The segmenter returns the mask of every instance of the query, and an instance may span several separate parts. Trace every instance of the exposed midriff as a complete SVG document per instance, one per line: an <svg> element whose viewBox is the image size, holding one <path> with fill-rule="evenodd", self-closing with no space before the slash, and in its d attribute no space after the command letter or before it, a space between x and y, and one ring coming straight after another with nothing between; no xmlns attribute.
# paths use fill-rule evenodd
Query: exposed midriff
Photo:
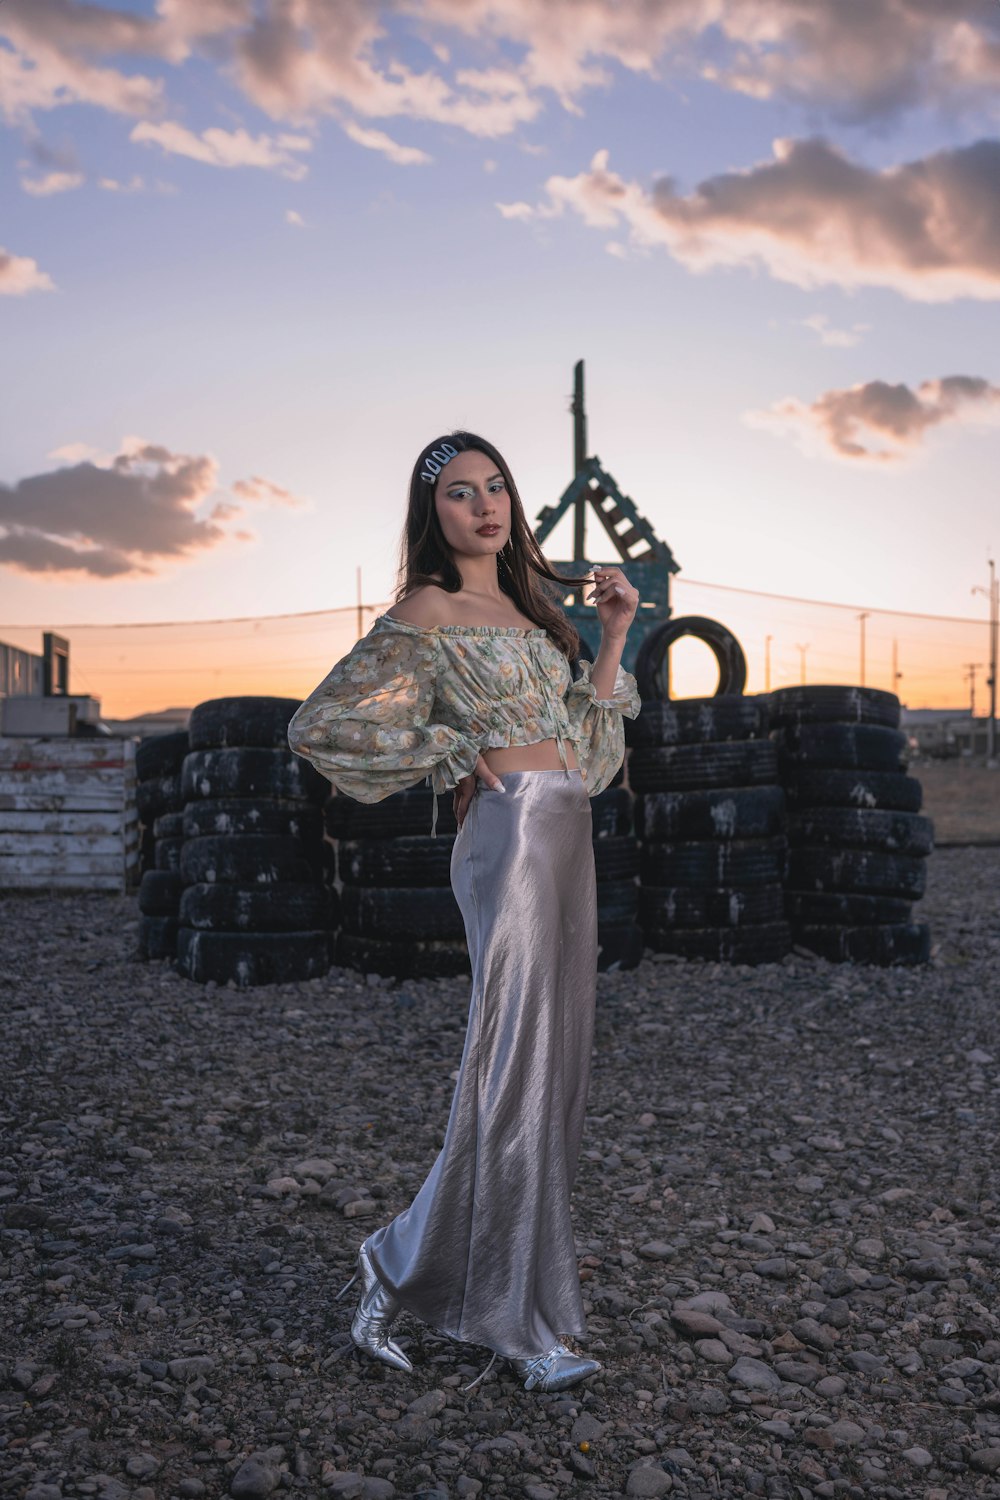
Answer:
<svg viewBox="0 0 1000 1500"><path fill-rule="evenodd" d="M494 773L502 777L503 771L562 769L557 740L553 737L527 745L514 745L491 748L482 751L482 758ZM573 744L564 740L564 748L567 766L571 769L578 768Z"/></svg>

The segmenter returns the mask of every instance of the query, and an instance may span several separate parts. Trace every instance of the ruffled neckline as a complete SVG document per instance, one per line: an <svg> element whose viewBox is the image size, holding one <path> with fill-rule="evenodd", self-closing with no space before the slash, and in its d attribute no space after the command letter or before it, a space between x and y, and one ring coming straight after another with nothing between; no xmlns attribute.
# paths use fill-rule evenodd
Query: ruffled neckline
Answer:
<svg viewBox="0 0 1000 1500"><path fill-rule="evenodd" d="M547 632L544 627L509 627L493 625L451 625L421 626L388 615L384 613L374 617L373 626L384 624L384 628L399 629L421 633L447 634L480 636L537 637L547 636Z"/></svg>

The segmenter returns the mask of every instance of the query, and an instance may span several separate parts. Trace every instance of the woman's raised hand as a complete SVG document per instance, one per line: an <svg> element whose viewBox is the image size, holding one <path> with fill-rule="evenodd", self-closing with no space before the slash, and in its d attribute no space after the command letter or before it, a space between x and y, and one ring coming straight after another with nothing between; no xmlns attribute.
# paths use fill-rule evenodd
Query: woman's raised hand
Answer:
<svg viewBox="0 0 1000 1500"><path fill-rule="evenodd" d="M475 791L477 776L491 789L503 792L504 788L501 780L480 755L473 772L459 780L454 790L454 811L457 824L460 829Z"/></svg>
<svg viewBox="0 0 1000 1500"><path fill-rule="evenodd" d="M593 568L594 580L594 590L586 602L595 604L603 632L610 637L624 637L635 616L639 600L639 593L628 580L620 568L612 566L602 566Z"/></svg>

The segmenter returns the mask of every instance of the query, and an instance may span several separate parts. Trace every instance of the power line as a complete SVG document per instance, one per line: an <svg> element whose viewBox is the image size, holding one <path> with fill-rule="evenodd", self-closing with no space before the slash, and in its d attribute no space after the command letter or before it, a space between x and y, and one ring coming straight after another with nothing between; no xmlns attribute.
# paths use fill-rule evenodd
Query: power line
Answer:
<svg viewBox="0 0 1000 1500"><path fill-rule="evenodd" d="M343 605L308 611L282 612L272 615L231 616L212 618L129 622L25 623L0 623L0 630L70 630L77 629L132 630L153 629L190 625L218 625L260 622L265 624L282 620L311 619L357 610L357 605ZM679 575L674 582L673 588L690 586L723 592L835 610L854 611L865 610L871 614L967 625L982 624L978 617L951 616L809 598L693 579ZM364 610L375 611L381 606L366 604L361 606Z"/></svg>
<svg viewBox="0 0 1000 1500"><path fill-rule="evenodd" d="M869 613L963 624L978 624L982 622L976 617L966 617L948 616L869 606L860 606L825 600L820 600L774 593L731 585L725 585L690 579L679 575L672 585L675 589L684 584L716 590L749 595L766 599L773 599L831 609L856 610L867 608Z"/></svg>
<svg viewBox="0 0 1000 1500"><path fill-rule="evenodd" d="M94 622L27 624L0 623L0 630L51 630L94 629L115 630L158 629L190 625L220 625L258 622L265 623L286 619L306 619L353 611L358 607L345 605L304 612L286 612L273 615L256 615L250 616L131 622ZM363 605L362 609L375 610L375 605Z"/></svg>

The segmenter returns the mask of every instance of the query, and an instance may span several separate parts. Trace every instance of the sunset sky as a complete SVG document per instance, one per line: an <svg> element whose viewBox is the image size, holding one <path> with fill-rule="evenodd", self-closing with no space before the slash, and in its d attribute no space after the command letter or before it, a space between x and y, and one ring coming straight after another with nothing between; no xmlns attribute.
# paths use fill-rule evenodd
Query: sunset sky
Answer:
<svg viewBox="0 0 1000 1500"><path fill-rule="evenodd" d="M571 480L571 367L586 359L590 444L694 579L869 608L984 617L988 559L1000 545L1000 2L993 0L363 0L5 0L0 5L2 407L0 411L0 627L180 620L316 611L354 604L359 565L366 600L390 600L409 469L425 441L456 426L482 432L507 455L531 521ZM793 620L774 648L798 680ZM307 664L285 684L305 694L321 674ZM587 529L590 556L610 560L596 521ZM566 526L545 543L550 557L570 555ZM166 701L186 702L178 679Z"/></svg>

